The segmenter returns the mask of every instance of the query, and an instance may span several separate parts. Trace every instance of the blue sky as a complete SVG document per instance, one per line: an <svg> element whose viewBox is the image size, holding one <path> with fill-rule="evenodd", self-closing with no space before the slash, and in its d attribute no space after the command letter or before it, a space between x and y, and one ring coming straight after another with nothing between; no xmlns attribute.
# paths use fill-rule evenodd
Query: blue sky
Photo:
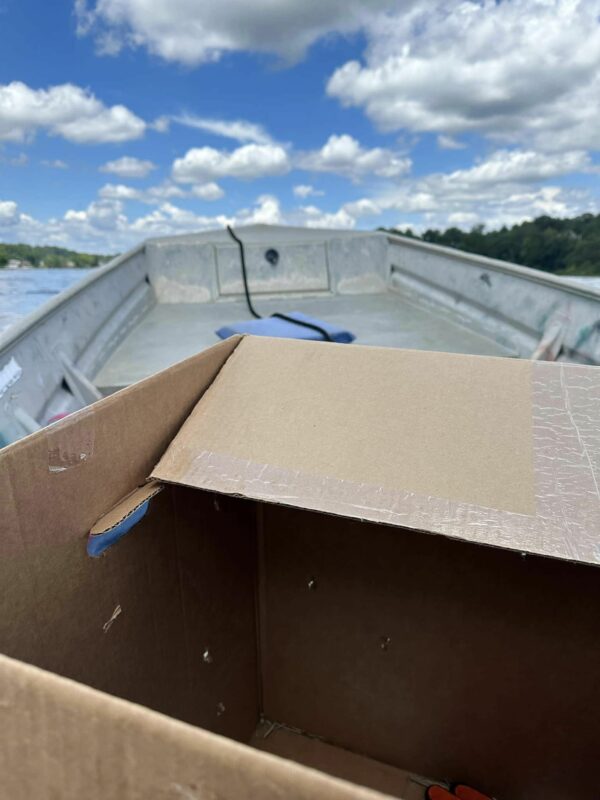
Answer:
<svg viewBox="0 0 600 800"><path fill-rule="evenodd" d="M0 59L0 240L57 244L103 252L119 251L149 236L182 233L232 223L239 225L255 222L357 228L385 225L414 228L510 224L546 213L563 217L598 210L600 127L600 0L253 0L54 0L0 0L0 25L4 36Z"/></svg>

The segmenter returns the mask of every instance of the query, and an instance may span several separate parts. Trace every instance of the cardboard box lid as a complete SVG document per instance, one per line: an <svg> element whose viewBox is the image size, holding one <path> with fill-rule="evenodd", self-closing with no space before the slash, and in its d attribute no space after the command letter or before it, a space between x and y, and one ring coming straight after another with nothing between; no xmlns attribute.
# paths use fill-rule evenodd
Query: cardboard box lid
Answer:
<svg viewBox="0 0 600 800"><path fill-rule="evenodd" d="M242 340L180 430L151 475L153 479L435 533L462 540L592 564L600 564L600 371L593 367L414 351L247 337Z"/></svg>

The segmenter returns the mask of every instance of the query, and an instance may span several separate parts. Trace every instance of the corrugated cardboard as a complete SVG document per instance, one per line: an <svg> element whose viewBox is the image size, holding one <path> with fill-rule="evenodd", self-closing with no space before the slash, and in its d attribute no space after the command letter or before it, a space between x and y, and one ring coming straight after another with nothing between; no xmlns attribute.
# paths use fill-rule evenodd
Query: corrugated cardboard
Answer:
<svg viewBox="0 0 600 800"><path fill-rule="evenodd" d="M429 780L464 780L507 800L557 800L595 796L600 717L599 561L600 372L586 367L247 338L227 341L0 452L1 539L0 651L16 660L0 659L0 797L14 800L56 797L126 798L375 798L369 787L416 800ZM99 558L89 558L85 542L112 529L147 502L146 514ZM277 724L264 740L265 718Z"/></svg>
<svg viewBox="0 0 600 800"><path fill-rule="evenodd" d="M600 518L600 435L600 381L595 368L504 359L379 348L334 346L319 348L312 343L246 337L151 473L155 479L406 527L519 551L600 564L595 525Z"/></svg>
<svg viewBox="0 0 600 800"><path fill-rule="evenodd" d="M264 715L310 732L351 751L421 775L472 782L502 800L594 797L600 728L599 644L600 574L596 568L469 544L394 528L270 505L263 507L261 589L261 653Z"/></svg>
<svg viewBox="0 0 600 800"><path fill-rule="evenodd" d="M247 337L197 409L191 415L153 474L158 478L194 485L202 484L201 454L229 455L241 461L292 471L316 480L326 477L359 486L365 484L392 491L400 487L407 492L431 495L451 501L531 514L535 510L532 459L531 362L504 359L470 358L387 348L305 348L301 342L272 339L265 344ZM293 498L295 504L304 505L303 496Z"/></svg>
<svg viewBox="0 0 600 800"><path fill-rule="evenodd" d="M90 531L90 537L102 536L114 529L125 519L163 490L164 486L160 482L154 481L150 481L140 486L135 488L131 493L121 500L107 513L100 518L92 527Z"/></svg>
<svg viewBox="0 0 600 800"><path fill-rule="evenodd" d="M0 539L2 550L0 561L0 652L194 722L180 675L185 674L185 625L182 617L178 542L164 533L163 525L172 525L171 498L164 492L153 501L150 512L137 529L143 536L128 536L121 541L119 558L90 559L84 546L90 529L101 516L144 481L152 467L238 342L229 340L205 352L0 451ZM106 634L103 627L119 605L123 611ZM165 663L164 652L168 647L176 664ZM68 454L87 453L85 460Z"/></svg>
<svg viewBox="0 0 600 800"><path fill-rule="evenodd" d="M0 656L0 674L2 726L0 733L0 796L9 800L104 798L114 800L223 800L311 800L318 797L334 800L382 800L382 795L240 745L231 741L175 721L138 706Z"/></svg>

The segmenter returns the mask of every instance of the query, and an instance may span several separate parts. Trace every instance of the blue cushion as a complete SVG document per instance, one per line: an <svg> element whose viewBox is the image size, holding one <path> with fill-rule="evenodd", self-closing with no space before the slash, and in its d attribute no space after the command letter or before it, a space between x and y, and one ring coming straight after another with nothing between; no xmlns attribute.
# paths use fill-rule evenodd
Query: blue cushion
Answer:
<svg viewBox="0 0 600 800"><path fill-rule="evenodd" d="M301 325L297 325L277 317L264 317L266 318L248 320L223 326L215 332L222 340L237 334L248 334L271 337L316 340L324 340L319 332ZM351 332L332 324L311 317L299 312L289 312L286 316L317 325L327 331L332 340L339 343L351 343L356 337Z"/></svg>

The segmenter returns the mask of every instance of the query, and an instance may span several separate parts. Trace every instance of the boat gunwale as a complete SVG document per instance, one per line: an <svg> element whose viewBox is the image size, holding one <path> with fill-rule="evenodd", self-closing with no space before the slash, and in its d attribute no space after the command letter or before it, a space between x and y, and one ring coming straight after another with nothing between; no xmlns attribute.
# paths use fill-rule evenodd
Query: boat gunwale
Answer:
<svg viewBox="0 0 600 800"><path fill-rule="evenodd" d="M560 276L540 270L511 262L471 253L454 248L423 241L396 234L386 233L389 243L406 245L439 255L443 254L453 259L466 262L470 266L483 268L517 277L594 300L600 300L600 289L589 288L570 282L570 278L584 277L586 276Z"/></svg>

